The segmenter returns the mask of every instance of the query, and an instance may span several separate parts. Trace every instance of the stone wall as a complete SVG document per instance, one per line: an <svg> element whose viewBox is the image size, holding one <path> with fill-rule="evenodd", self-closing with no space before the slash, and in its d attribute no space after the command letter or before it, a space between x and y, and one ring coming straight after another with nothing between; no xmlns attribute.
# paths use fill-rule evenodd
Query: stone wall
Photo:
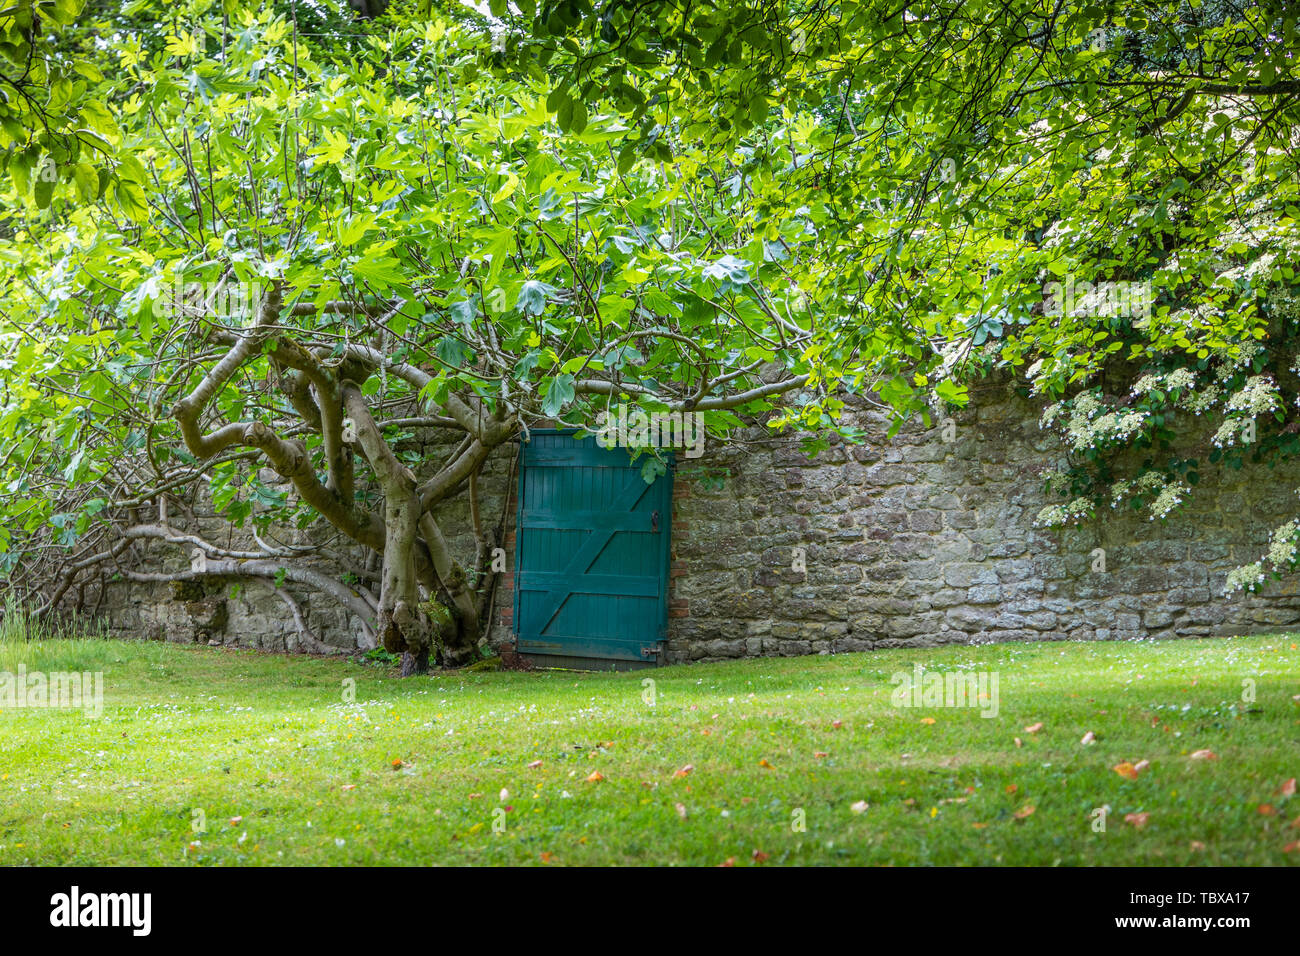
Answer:
<svg viewBox="0 0 1300 956"><path fill-rule="evenodd" d="M1038 407L999 387L953 418L954 430L909 428L890 440L884 417L860 407L857 418L871 436L864 445L833 447L810 461L790 439L771 443L766 452L721 449L702 469L684 468L678 479L669 654L671 660L856 651L889 646L1043 639L1130 639L1239 634L1300 624L1300 598L1294 578L1270 584L1258 596L1223 598L1227 571L1259 558L1271 530L1295 511L1295 477L1262 470L1238 473L1203 467L1197 492L1165 523L1118 511L1093 525L1060 531L1034 527L1039 509L1060 500L1046 495L1041 470L1061 457L1061 444L1038 427ZM690 476L692 469L730 472L722 485ZM806 572L793 570L795 548L806 553Z"/></svg>
<svg viewBox="0 0 1300 956"><path fill-rule="evenodd" d="M1223 598L1227 571L1258 558L1270 532L1294 507L1295 480L1263 469L1234 474L1203 466L1198 490L1167 523L1118 512L1104 523L1063 531L1035 528L1035 516L1048 503L1040 473L1061 456L1060 444L1038 428L1038 407L993 387L954 419L955 430L910 428L889 439L884 418L860 402L854 414L869 436L864 445L836 445L809 460L792 437L773 438L758 428L679 466L675 481L668 661L853 651L886 646L1035 639L1121 639L1235 634L1300 625L1300 595L1295 579L1269 584L1259 596ZM293 650L297 632L286 605L266 583L116 584L88 598L111 631L119 635ZM515 445L493 456L480 483L484 523L503 526L510 570L501 583L492 614L491 642L500 646L511 641ZM352 648L364 643L357 620L332 601L292 588L316 637L334 646ZM329 573L373 580L375 559L317 529L297 533L292 542L329 544L320 566ZM465 561L474 554L467 499L461 494L439 516L457 554ZM187 521L227 547L248 541L195 501ZM175 547L153 545L136 559L139 567L183 567L186 555ZM432 436L407 448L426 460L426 474L447 450ZM1094 570L1098 548L1105 550L1105 571ZM802 549L806 570L795 570L795 549Z"/></svg>

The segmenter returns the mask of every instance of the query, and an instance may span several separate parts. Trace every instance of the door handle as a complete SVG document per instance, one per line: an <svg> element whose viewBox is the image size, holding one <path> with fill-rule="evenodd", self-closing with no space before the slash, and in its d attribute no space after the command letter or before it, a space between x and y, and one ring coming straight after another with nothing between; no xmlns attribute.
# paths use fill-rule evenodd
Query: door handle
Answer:
<svg viewBox="0 0 1300 956"><path fill-rule="evenodd" d="M657 509L651 513L651 529L653 533L658 533L659 529L660 513Z"/></svg>

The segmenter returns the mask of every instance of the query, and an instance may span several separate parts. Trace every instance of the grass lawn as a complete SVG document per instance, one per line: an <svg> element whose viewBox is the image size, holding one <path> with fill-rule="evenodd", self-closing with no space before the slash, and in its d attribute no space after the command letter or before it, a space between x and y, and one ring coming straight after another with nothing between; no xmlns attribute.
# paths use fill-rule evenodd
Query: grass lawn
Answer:
<svg viewBox="0 0 1300 956"><path fill-rule="evenodd" d="M1161 864L1300 864L1300 801L1283 784L1300 773L1300 637L1279 636L1173 642L1005 644L681 666L629 674L457 672L403 680L377 665L152 643L96 640L0 644L0 671L103 671L106 703L98 720L72 710L0 709L0 864L722 864ZM890 676L919 664L942 674L971 669L999 675L998 717L985 719L976 708L903 708L892 705ZM1150 763L1130 780L1111 768L1144 760ZM1109 805L1106 832L1094 832L1092 812ZM655 706L647 705L645 678L654 679ZM355 701L344 702L347 679L355 680ZM1147 814L1143 827L1124 820L1128 814Z"/></svg>

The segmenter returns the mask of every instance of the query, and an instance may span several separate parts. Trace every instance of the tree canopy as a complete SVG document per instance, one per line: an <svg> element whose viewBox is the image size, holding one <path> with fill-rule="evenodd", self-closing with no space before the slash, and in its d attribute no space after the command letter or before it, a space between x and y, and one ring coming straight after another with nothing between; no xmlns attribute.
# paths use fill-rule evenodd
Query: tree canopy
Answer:
<svg viewBox="0 0 1300 956"><path fill-rule="evenodd" d="M16 4L0 14L15 75L5 74L0 303L0 560L13 582L50 613L89 575L134 573L118 559L143 538L200 548L206 575L249 575L326 592L369 621L375 638L419 667L432 646L451 664L473 654L490 585L484 534L473 567L457 563L436 516L441 502L469 493L491 451L543 420L589 426L610 403L701 413L715 438L757 418L804 434L810 451L859 434L842 414L848 393L926 422L968 402L972 384L999 373L1044 402L1043 427L1060 431L1068 467L1047 477L1063 498L1039 517L1048 525L1083 520L1120 503L1164 520L1210 467L1273 466L1296 455L1300 80L1294 78L1295 16L1284 4L968 2L546 2L374 5L194 3L174 5ZM275 530L315 522L383 557L378 589L325 579L295 561ZM231 552L170 527L167 496L202 480L221 514L258 529L261 551ZM446 429L454 449L432 477L416 480L404 442L419 428ZM1239 587L1295 566L1297 521L1279 528L1269 555L1233 575ZM258 476L268 466L293 485L288 495ZM63 27L53 43L34 44L46 22Z"/></svg>
<svg viewBox="0 0 1300 956"><path fill-rule="evenodd" d="M798 257L808 219L763 223L747 190L726 187L743 155L716 163L682 143L673 165L620 161L609 145L621 135L616 117L595 119L579 133L560 134L545 106L546 85L478 69L478 39L440 20L376 32L359 55L320 60L293 41L291 23L270 10L170 37L158 53L125 43L116 51L120 80L130 91L108 136L115 148L114 173L102 192L76 180L55 183L50 197L15 203L5 220L10 268L4 288L9 488L8 559L14 571L44 577L51 558L75 573L111 561L141 536L185 542L164 520L138 521L141 507L204 475L217 509L270 535L274 525L324 518L344 538L384 555L374 630L389 650L427 653L433 635L447 660L463 661L479 637L481 569L458 566L433 515L440 501L469 486L492 450L539 419L593 423L598 409L623 398L648 408L707 412L716 430L810 380L801 353L822 334L795 290L808 263ZM415 427L447 428L464 439L435 475L419 483L397 448ZM296 576L281 547L234 555L201 542L209 573ZM275 491L257 477L265 463L293 482L295 495ZM366 599L349 588L339 598L359 608ZM451 612L428 603L441 592Z"/></svg>

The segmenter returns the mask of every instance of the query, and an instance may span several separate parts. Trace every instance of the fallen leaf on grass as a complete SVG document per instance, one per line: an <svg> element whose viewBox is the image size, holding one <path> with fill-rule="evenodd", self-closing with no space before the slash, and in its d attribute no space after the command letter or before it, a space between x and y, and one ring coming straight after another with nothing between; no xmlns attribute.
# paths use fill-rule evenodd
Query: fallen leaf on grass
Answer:
<svg viewBox="0 0 1300 956"><path fill-rule="evenodd" d="M826 752L820 751L814 751L814 757L819 759L828 757L830 755Z"/></svg>
<svg viewBox="0 0 1300 956"><path fill-rule="evenodd" d="M685 777L691 773L694 768L692 764L686 764L675 772L674 777L679 778Z"/></svg>
<svg viewBox="0 0 1300 956"><path fill-rule="evenodd" d="M976 822L972 823L972 827L976 829L983 829L988 827L990 825L986 822Z"/></svg>
<svg viewBox="0 0 1300 956"><path fill-rule="evenodd" d="M758 762L758 766L768 769L772 769L772 765L765 757Z"/></svg>
<svg viewBox="0 0 1300 956"><path fill-rule="evenodd" d="M553 857L552 851L542 851L540 854L540 859L542 863L550 863Z"/></svg>
<svg viewBox="0 0 1300 956"><path fill-rule="evenodd" d="M1218 756L1211 750L1207 749L1203 749L1194 752L1190 755L1190 759L1197 760L1217 760Z"/></svg>
<svg viewBox="0 0 1300 956"><path fill-rule="evenodd" d="M1026 819L1034 813L1036 809L1034 805L1028 804L1019 809L1012 815L1018 820L1022 820Z"/></svg>
<svg viewBox="0 0 1300 956"><path fill-rule="evenodd" d="M1283 783L1278 792L1282 796L1290 796L1295 795L1297 788L1297 780L1293 777Z"/></svg>
<svg viewBox="0 0 1300 956"><path fill-rule="evenodd" d="M1005 789L1006 794L1013 794L1018 790L1018 786L1015 784L1008 784Z"/></svg>
<svg viewBox="0 0 1300 956"><path fill-rule="evenodd" d="M934 717L926 717L921 719L921 723L928 725L931 725L937 722Z"/></svg>
<svg viewBox="0 0 1300 956"><path fill-rule="evenodd" d="M605 780L605 777L598 771L594 771L586 778L586 782L591 783L597 783Z"/></svg>
<svg viewBox="0 0 1300 956"><path fill-rule="evenodd" d="M1132 813L1126 814L1124 818L1125 822L1130 824L1136 828L1142 828L1147 824L1149 817L1149 813L1143 812L1141 813Z"/></svg>
<svg viewBox="0 0 1300 956"><path fill-rule="evenodd" d="M1135 766L1129 762L1125 761L1113 767L1114 772L1127 779L1135 780L1139 777L1139 772Z"/></svg>
<svg viewBox="0 0 1300 956"><path fill-rule="evenodd" d="M1024 732L1032 734L1036 734L1044 729L1044 723L1040 721L1024 728Z"/></svg>
<svg viewBox="0 0 1300 956"><path fill-rule="evenodd" d="M850 806L851 811L857 814L860 814L866 812L870 805L865 801L861 800L854 803Z"/></svg>
<svg viewBox="0 0 1300 956"><path fill-rule="evenodd" d="M1139 773L1143 772L1150 767L1150 763L1148 760L1144 759L1134 765L1134 769Z"/></svg>
<svg viewBox="0 0 1300 956"><path fill-rule="evenodd" d="M1271 816L1276 815L1277 809L1270 804L1261 804L1257 807L1257 811L1260 815Z"/></svg>
<svg viewBox="0 0 1300 956"><path fill-rule="evenodd" d="M543 765L543 761L539 759L527 764L527 769L538 769Z"/></svg>
<svg viewBox="0 0 1300 956"><path fill-rule="evenodd" d="M1284 846L1282 852L1287 853L1296 852L1300 852L1300 841L1294 841Z"/></svg>
<svg viewBox="0 0 1300 956"><path fill-rule="evenodd" d="M729 857L722 863L717 865L719 868L728 867L735 867L735 862L734 857Z"/></svg>
<svg viewBox="0 0 1300 956"><path fill-rule="evenodd" d="M1200 841L1191 841L1190 848L1194 851L1202 851L1206 850L1206 844Z"/></svg>
<svg viewBox="0 0 1300 956"><path fill-rule="evenodd" d="M837 719L832 721L832 728L839 730L842 726L842 721ZM1300 699L1299 695L1297 699Z"/></svg>
<svg viewBox="0 0 1300 956"><path fill-rule="evenodd" d="M770 854L755 849L752 853L753 860L758 863L762 863L769 859Z"/></svg>
<svg viewBox="0 0 1300 956"><path fill-rule="evenodd" d="M242 816L236 816L229 819L230 826L237 826L243 820Z"/></svg>
<svg viewBox="0 0 1300 956"><path fill-rule="evenodd" d="M1088 731L1081 740L1080 743L1085 746L1093 743L1096 739L1094 732Z"/></svg>
<svg viewBox="0 0 1300 956"><path fill-rule="evenodd" d="M1014 739L1014 743L1017 748L1021 748L1023 746L1023 742L1020 737L1016 737L1012 739Z"/></svg>
<svg viewBox="0 0 1300 956"><path fill-rule="evenodd" d="M350 791L355 789L355 784L348 784L346 785L342 785L340 789L344 791Z"/></svg>
<svg viewBox="0 0 1300 956"><path fill-rule="evenodd" d="M688 816L688 811L684 804L676 802L675 807L676 812L680 819L685 820Z"/></svg>

